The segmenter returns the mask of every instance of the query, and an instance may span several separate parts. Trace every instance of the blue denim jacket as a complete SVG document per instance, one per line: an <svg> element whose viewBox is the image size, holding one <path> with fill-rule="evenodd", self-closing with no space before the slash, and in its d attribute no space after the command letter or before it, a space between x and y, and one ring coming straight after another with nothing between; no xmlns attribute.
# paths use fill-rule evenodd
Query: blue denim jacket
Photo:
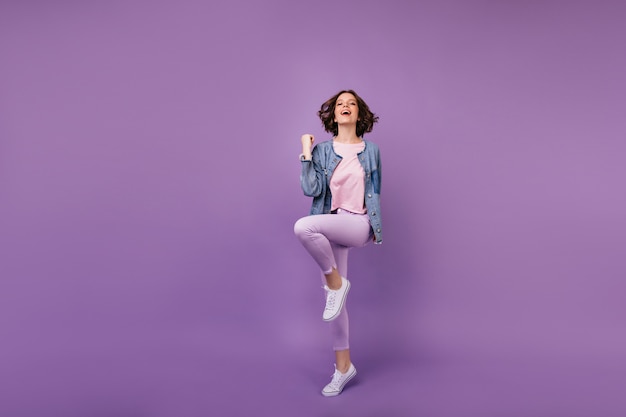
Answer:
<svg viewBox="0 0 626 417"><path fill-rule="evenodd" d="M329 185L332 174L342 158L334 152L332 139L318 144L312 149L312 160L303 160L300 178L301 186L305 195L313 198L310 214L330 214L332 197ZM382 243L382 223L380 205L381 175L381 165L379 147L375 144L366 140L364 150L358 154L358 158L363 168L365 175L365 204L372 229L377 244Z"/></svg>

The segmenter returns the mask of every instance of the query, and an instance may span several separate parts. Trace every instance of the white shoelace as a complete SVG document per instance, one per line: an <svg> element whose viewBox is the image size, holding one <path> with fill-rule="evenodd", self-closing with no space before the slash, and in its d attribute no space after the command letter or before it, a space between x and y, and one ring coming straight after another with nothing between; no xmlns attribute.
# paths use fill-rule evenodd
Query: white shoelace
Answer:
<svg viewBox="0 0 626 417"><path fill-rule="evenodd" d="M337 291L331 289L326 285L322 287L326 292L326 303L325 310L332 310L334 307L334 303L335 305Z"/></svg>
<svg viewBox="0 0 626 417"><path fill-rule="evenodd" d="M329 385L332 389L337 390L338 390L345 375L346 374L343 374L335 368L335 372L331 375L332 379Z"/></svg>

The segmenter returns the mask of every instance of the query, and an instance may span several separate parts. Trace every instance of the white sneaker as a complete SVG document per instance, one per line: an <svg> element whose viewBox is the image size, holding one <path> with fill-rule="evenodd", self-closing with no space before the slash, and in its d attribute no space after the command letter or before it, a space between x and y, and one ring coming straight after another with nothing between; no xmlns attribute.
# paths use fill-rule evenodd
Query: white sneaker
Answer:
<svg viewBox="0 0 626 417"><path fill-rule="evenodd" d="M336 319L340 312L345 302L347 294L350 288L350 283L346 278L341 277L342 281L341 287L337 290L333 290L326 286L322 286L326 292L326 303L325 308L323 314L323 320L328 322Z"/></svg>
<svg viewBox="0 0 626 417"><path fill-rule="evenodd" d="M322 391L322 395L327 397L339 395L342 391L344 387L357 373L355 367L351 363L348 370L345 374L338 371L335 364L335 373L332 375L332 379L330 383L324 387Z"/></svg>

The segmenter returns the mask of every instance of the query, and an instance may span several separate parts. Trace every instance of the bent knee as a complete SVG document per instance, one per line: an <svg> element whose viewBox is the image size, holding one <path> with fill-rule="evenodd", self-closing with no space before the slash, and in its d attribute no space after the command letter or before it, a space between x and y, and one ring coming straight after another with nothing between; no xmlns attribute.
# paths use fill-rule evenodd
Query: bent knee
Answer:
<svg viewBox="0 0 626 417"><path fill-rule="evenodd" d="M308 217L303 217L296 221L294 225L294 233L298 238L302 238L306 236L311 234L311 229L309 219Z"/></svg>

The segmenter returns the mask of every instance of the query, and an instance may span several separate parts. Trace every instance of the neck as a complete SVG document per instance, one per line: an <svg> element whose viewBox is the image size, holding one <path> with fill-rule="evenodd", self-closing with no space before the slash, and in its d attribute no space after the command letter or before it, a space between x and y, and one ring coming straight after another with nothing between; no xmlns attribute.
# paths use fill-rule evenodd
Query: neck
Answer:
<svg viewBox="0 0 626 417"><path fill-rule="evenodd" d="M361 138L358 137L356 133L356 126L352 125L353 126L348 126L338 125L338 133L335 138L335 141L342 143L357 143L361 142Z"/></svg>

